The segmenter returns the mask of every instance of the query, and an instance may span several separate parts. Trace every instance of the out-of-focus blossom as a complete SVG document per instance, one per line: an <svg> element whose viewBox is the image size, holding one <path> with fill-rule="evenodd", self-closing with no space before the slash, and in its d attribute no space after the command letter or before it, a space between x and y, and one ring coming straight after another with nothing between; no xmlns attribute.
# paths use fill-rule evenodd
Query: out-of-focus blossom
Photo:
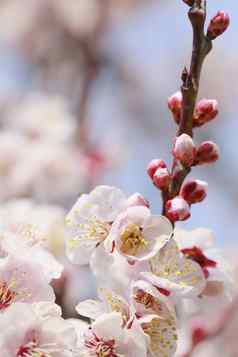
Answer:
<svg viewBox="0 0 238 357"><path fill-rule="evenodd" d="M63 254L65 236L64 219L65 214L64 209L59 206L53 205L37 205L32 200L22 199L17 200L12 200L5 203L0 206L0 231L3 233L7 231L17 235L21 239L26 241L30 244L39 244L47 249L56 256Z"/></svg>
<svg viewBox="0 0 238 357"><path fill-rule="evenodd" d="M22 256L27 264L27 262L31 263L33 262L40 267L41 271L47 282L51 282L53 278L54 279L58 279L62 275L63 267L56 259L52 254L38 244L32 244L32 241L29 241L28 236L24 241L24 236L15 234L8 233L6 232L0 241L0 252L3 257L8 256Z"/></svg>
<svg viewBox="0 0 238 357"><path fill-rule="evenodd" d="M40 265L34 262L35 261L24 260L24 257L8 256L2 260L0 266L0 312L4 311L14 303L19 302L32 303L46 301L54 302L54 295L53 290L50 286L46 277L42 273Z"/></svg>
<svg viewBox="0 0 238 357"><path fill-rule="evenodd" d="M0 323L1 334L0 337L0 346L1 352L4 357L14 357L12 356L22 357L39 355L43 356L62 357L73 357L73 351L76 347L76 334L74 328L70 323L58 316L42 316L32 305L23 303L16 303L8 308L8 310L1 316Z"/></svg>
<svg viewBox="0 0 238 357"><path fill-rule="evenodd" d="M11 110L10 109L4 120L4 125L13 132L19 133L27 138L31 141L40 141L54 143L65 143L70 140L72 141L76 126L75 119L70 113L65 102L64 102L63 98L55 96L45 96L41 94L34 93L29 95L19 103Z"/></svg>

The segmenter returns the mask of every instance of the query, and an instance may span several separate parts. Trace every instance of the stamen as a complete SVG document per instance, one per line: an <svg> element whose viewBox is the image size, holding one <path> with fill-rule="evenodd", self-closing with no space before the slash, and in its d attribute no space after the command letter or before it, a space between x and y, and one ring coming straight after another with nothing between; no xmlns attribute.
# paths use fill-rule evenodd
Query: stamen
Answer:
<svg viewBox="0 0 238 357"><path fill-rule="evenodd" d="M17 295L17 293L10 289L13 287L13 284L9 284L9 285L5 282L2 283L0 283L0 311L7 308L8 307L13 303Z"/></svg>
<svg viewBox="0 0 238 357"><path fill-rule="evenodd" d="M148 245L148 241L145 240L143 236L143 232L141 228L137 225L133 224L129 224L121 235L120 238L121 242L121 246L120 248L123 253L135 256L143 250Z"/></svg>

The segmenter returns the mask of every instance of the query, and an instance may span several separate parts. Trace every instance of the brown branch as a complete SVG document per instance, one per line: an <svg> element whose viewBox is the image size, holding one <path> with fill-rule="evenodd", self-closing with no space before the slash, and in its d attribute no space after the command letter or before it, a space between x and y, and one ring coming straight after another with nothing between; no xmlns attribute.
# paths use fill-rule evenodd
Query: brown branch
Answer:
<svg viewBox="0 0 238 357"><path fill-rule="evenodd" d="M190 67L189 71L185 68L182 74L182 84L181 88L182 96L182 110L180 123L177 135L178 136L184 133L192 137L193 137L193 115L199 90L199 86L202 67L204 60L212 48L212 42L204 35L204 26L206 18L206 0L195 0L188 13L189 18L193 29L193 47ZM167 191L162 193L163 205L163 214L165 214L165 207L167 200L173 198L178 195L181 187L186 177L190 172L192 168L183 166L180 162L175 159L172 166L172 181L170 186Z"/></svg>
<svg viewBox="0 0 238 357"><path fill-rule="evenodd" d="M102 55L99 47L101 39L105 33L108 23L110 12L109 4L107 0L100 6L100 11L99 15L98 20L91 34L83 38L78 38L78 44L81 50L83 55L84 67L85 74L83 79L81 93L78 105L78 127L77 140L83 150L87 151L89 146L87 130L87 125L86 125L89 102L94 83L97 79L101 69L105 60L103 55Z"/></svg>

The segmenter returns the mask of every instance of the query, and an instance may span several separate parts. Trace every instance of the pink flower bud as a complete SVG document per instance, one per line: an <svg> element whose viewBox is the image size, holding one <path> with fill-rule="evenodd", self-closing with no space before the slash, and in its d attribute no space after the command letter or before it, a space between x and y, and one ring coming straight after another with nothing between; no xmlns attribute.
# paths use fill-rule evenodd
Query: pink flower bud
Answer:
<svg viewBox="0 0 238 357"><path fill-rule="evenodd" d="M189 180L191 181L187 181L182 187L180 193L181 197L182 197L190 204L194 204L203 201L207 195L207 190L208 186L206 182L199 180Z"/></svg>
<svg viewBox="0 0 238 357"><path fill-rule="evenodd" d="M213 18L210 23L208 28L207 35L211 40L212 40L219 36L224 32L225 32L228 27L230 23L230 19L228 14L227 14L223 11L219 11Z"/></svg>
<svg viewBox="0 0 238 357"><path fill-rule="evenodd" d="M138 206L145 206L149 208L150 206L149 201L143 197L140 193L134 193L134 194L128 197L126 204L127 207Z"/></svg>
<svg viewBox="0 0 238 357"><path fill-rule="evenodd" d="M182 93L179 91L169 97L168 102L168 106L173 115L174 119L177 124L179 124L181 115L182 105Z"/></svg>
<svg viewBox="0 0 238 357"><path fill-rule="evenodd" d="M174 157L178 160L185 166L191 166L193 163L196 152L196 149L192 139L189 135L185 134L183 134L176 138L173 149L173 153Z"/></svg>
<svg viewBox="0 0 238 357"><path fill-rule="evenodd" d="M159 159L154 159L148 164L147 169L147 173L153 181L154 172L155 173L158 168L165 168L167 167L166 164L163 160Z"/></svg>
<svg viewBox="0 0 238 357"><path fill-rule="evenodd" d="M199 127L215 118L217 116L218 112L218 103L216 100L202 99L202 100L198 102L197 106L196 106L193 118L193 126L195 127Z"/></svg>
<svg viewBox="0 0 238 357"><path fill-rule="evenodd" d="M218 160L219 158L219 149L217 145L211 141L205 141L198 146L194 162L194 165L200 165L212 163Z"/></svg>
<svg viewBox="0 0 238 357"><path fill-rule="evenodd" d="M153 181L156 187L157 187L162 190L167 189L171 181L171 177L169 172L167 168L158 168L155 173L153 177Z"/></svg>
<svg viewBox="0 0 238 357"><path fill-rule="evenodd" d="M166 215L170 220L174 222L177 221L183 221L189 218L190 216L190 209L189 205L183 198L178 196L173 199L166 202L165 211L166 211Z"/></svg>

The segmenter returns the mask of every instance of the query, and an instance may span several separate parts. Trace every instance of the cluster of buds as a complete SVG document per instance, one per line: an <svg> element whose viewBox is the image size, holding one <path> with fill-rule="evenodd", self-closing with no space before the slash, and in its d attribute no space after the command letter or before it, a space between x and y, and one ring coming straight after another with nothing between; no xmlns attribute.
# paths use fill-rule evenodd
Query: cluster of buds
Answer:
<svg viewBox="0 0 238 357"><path fill-rule="evenodd" d="M193 120L193 126L194 128L202 126L207 123L215 119L218 113L218 103L216 100L212 99L203 99L198 102L194 111ZM180 122L181 115L182 109L182 93L180 92L176 92L175 94L169 97L168 102L168 106L171 112L176 123L179 124Z"/></svg>
<svg viewBox="0 0 238 357"><path fill-rule="evenodd" d="M176 138L174 143L173 150L173 155L184 167L188 167L212 163L218 160L219 156L219 149L217 145L211 141L207 141L203 142L197 147L195 145L192 138L186 134L182 134Z"/></svg>
<svg viewBox="0 0 238 357"><path fill-rule="evenodd" d="M206 182L199 180L190 180L185 182L180 190L179 195L174 198L167 201L165 207L166 216L173 222L178 221L183 221L188 219L191 215L190 210L191 205L198 203L203 201L207 195L207 188L208 186Z"/></svg>
<svg viewBox="0 0 238 357"><path fill-rule="evenodd" d="M147 172L149 176L153 182L156 187L163 191L168 189L166 188L168 188L171 181L171 176L166 164L163 160L159 159L154 159L148 164L147 168Z"/></svg>
<svg viewBox="0 0 238 357"><path fill-rule="evenodd" d="M206 198L208 186L206 182L199 180L189 180L184 183L176 196L171 198L171 184L174 178L164 161L160 159L153 159L147 167L147 172L156 187L163 192L167 193L169 198L165 204L165 215L173 222L187 220L190 216L191 205L202 202ZM189 168L194 166L212 163L219 159L219 150L217 145L210 141L203 142L196 147L191 137L186 134L182 134L175 139L173 149L173 155L175 160L179 161L182 167Z"/></svg>

